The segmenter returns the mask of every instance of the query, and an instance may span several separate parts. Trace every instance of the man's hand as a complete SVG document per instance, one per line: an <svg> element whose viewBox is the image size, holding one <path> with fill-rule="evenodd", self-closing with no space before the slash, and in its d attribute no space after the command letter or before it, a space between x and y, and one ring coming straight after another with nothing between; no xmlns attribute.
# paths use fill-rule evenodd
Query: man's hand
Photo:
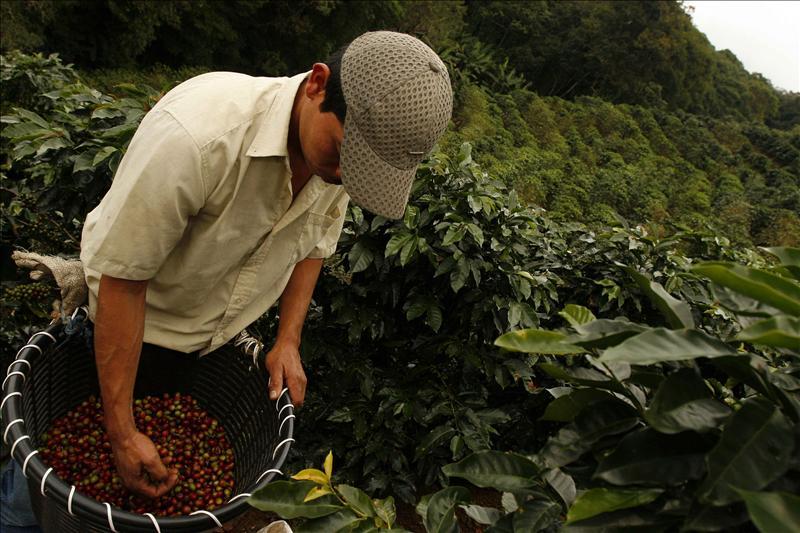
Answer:
<svg viewBox="0 0 800 533"><path fill-rule="evenodd" d="M177 469L167 469L162 461L154 444L147 436L137 431L122 439L112 440L113 457L123 485L132 491L146 497L155 498L163 495L170 491L177 483L178 475Z"/></svg>
<svg viewBox="0 0 800 533"><path fill-rule="evenodd" d="M277 400L284 386L288 387L291 400L295 407L300 407L304 401L307 379L302 366L298 347L290 342L283 342L279 340L267 355L265 363L270 377L269 394L271 400Z"/></svg>

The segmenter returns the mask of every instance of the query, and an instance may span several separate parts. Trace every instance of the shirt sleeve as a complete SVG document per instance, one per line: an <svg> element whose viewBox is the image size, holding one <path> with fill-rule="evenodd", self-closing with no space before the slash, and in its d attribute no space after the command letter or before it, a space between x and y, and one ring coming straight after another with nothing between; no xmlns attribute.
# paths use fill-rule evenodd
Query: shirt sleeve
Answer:
<svg viewBox="0 0 800 533"><path fill-rule="evenodd" d="M97 208L88 215L82 235L81 258L85 266L106 275L133 280L144 280L153 278L165 260L183 235L191 217L197 214L205 202L206 192L203 158L199 149L184 127L171 115L162 111L153 111L145 117L136 132L120 164L111 187Z"/></svg>
<svg viewBox="0 0 800 533"><path fill-rule="evenodd" d="M308 258L322 259L330 257L335 253L339 238L341 234L346 216L349 197L345 192L341 192L341 196L335 204L339 214L327 230L323 237L311 251L308 255Z"/></svg>

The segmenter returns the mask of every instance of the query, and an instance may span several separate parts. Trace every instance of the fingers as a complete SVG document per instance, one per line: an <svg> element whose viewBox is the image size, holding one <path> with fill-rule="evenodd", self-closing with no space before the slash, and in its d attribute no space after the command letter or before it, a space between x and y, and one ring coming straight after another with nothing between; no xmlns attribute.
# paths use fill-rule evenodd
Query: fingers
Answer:
<svg viewBox="0 0 800 533"><path fill-rule="evenodd" d="M292 402L295 407L301 407L304 402L307 380L305 375L301 368L300 374L288 376L286 380Z"/></svg>
<svg viewBox="0 0 800 533"><path fill-rule="evenodd" d="M272 401L277 400L283 388L283 366L278 362L270 364L269 359L267 362L267 369L269 373L269 396Z"/></svg>

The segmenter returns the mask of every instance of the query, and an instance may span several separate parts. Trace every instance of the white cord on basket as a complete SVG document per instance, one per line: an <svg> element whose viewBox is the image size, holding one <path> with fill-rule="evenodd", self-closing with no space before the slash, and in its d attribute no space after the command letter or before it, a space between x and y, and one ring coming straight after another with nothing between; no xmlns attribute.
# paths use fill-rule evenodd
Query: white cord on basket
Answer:
<svg viewBox="0 0 800 533"><path fill-rule="evenodd" d="M280 475L284 475L283 474L280 470L276 469L270 469L262 473L256 481L255 484L256 485L267 475L272 472L276 473Z"/></svg>
<svg viewBox="0 0 800 533"><path fill-rule="evenodd" d="M148 516L153 523L156 529L157 533L161 533L160 527L155 517L150 513L144 513L145 516Z"/></svg>
<svg viewBox="0 0 800 533"><path fill-rule="evenodd" d="M114 526L112 518L111 505L107 502L103 504L106 506L107 510L107 515L108 523L110 528L114 533L118 533Z"/></svg>
<svg viewBox="0 0 800 533"><path fill-rule="evenodd" d="M250 493L242 493L236 496L235 496L229 500L228 501L227 503L232 503L233 501L243 497L249 497L253 495Z"/></svg>
<svg viewBox="0 0 800 533"><path fill-rule="evenodd" d="M28 478L27 477L26 469L29 461L32 457L34 455L39 454L38 450L34 450L24 459L22 470L24 477Z"/></svg>
<svg viewBox="0 0 800 533"><path fill-rule="evenodd" d="M26 344L18 351L14 359L18 358L22 351L28 348L34 348L38 350L40 355L44 354L42 348L35 344Z"/></svg>
<svg viewBox="0 0 800 533"><path fill-rule="evenodd" d="M283 395L288 392L288 388L284 388L276 401L276 412L278 409L278 403ZM290 405L292 404L287 404Z"/></svg>
<svg viewBox="0 0 800 533"><path fill-rule="evenodd" d="M34 338L40 335L43 335L49 337L54 342L56 342L56 338L52 335L49 333L45 331L41 331L36 333L31 336L28 342L32 342Z"/></svg>
<svg viewBox="0 0 800 533"><path fill-rule="evenodd" d="M7 381L14 375L18 375L22 376L23 380L23 384L27 376L22 372L20 371L13 371L9 373L8 373L6 377L2 383L1 389L4 389Z"/></svg>
<svg viewBox="0 0 800 533"><path fill-rule="evenodd" d="M25 439L29 439L31 438L27 435L23 435L16 439L12 445L10 453L10 457L14 458L13 457L14 452L16 447L19 442Z"/></svg>
<svg viewBox="0 0 800 533"><path fill-rule="evenodd" d="M289 403L285 405L279 410L278 414L279 418L284 409L289 408L293 409L293 405L290 403Z"/></svg>
<svg viewBox="0 0 800 533"><path fill-rule="evenodd" d="M278 450L281 446L290 442L294 442L296 440L292 438L287 438L282 441L276 446L274 451L273 454L273 460L274 460Z"/></svg>
<svg viewBox="0 0 800 533"><path fill-rule="evenodd" d="M52 466L45 472L42 478L40 489L41 495L45 497L45 486L46 480L48 476L53 470Z"/></svg>
<svg viewBox="0 0 800 533"><path fill-rule="evenodd" d="M31 363L25 359L16 359L11 364L10 362L8 371L10 371L12 365L19 363L23 363L27 365L30 371L31 367Z"/></svg>
<svg viewBox="0 0 800 533"><path fill-rule="evenodd" d="M73 499L76 489L77 488L73 485L71 488L68 498L68 512L71 516L75 516L75 515L72 510L72 503Z"/></svg>
<svg viewBox="0 0 800 533"><path fill-rule="evenodd" d="M19 418L14 420L9 423L4 433L3 438L3 442L7 444L8 444L7 439L8 433L12 425L13 425L17 423L24 422L23 419Z"/></svg>
<svg viewBox="0 0 800 533"><path fill-rule="evenodd" d="M1 403L0 401L0 412L8 399L13 396L22 396L22 393L18 391L14 392L12 392L5 396L5 397Z"/></svg>
<svg viewBox="0 0 800 533"><path fill-rule="evenodd" d="M217 525L219 527L223 527L222 524L214 514L208 511L204 510L199 510L191 513L190 514L190 515L203 514L210 516L214 521Z"/></svg>
<svg viewBox="0 0 800 533"><path fill-rule="evenodd" d="M283 418L283 419L279 427L279 431L278 432L280 436L280 434L283 426L286 421L291 418L296 418L294 414L290 414Z"/></svg>

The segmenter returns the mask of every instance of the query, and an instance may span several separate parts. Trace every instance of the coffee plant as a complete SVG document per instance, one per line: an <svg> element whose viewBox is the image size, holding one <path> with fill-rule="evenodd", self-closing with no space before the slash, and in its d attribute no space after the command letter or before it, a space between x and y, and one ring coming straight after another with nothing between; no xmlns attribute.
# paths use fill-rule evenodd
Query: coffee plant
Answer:
<svg viewBox="0 0 800 533"><path fill-rule="evenodd" d="M539 420L563 424L539 449L522 452L481 451L442 469L449 478L503 491L503 511L470 507L470 514L497 531L540 531L563 520L569 531L603 531L626 528L645 528L649 531L681 530L743 530L748 519L762 531L794 531L800 523L800 469L797 438L800 413L800 249L775 248L766 250L780 258L780 264L764 270L727 262L708 262L695 265L688 274L713 281L691 305L670 295L661 284L632 268L625 269L661 313L666 326L656 327L622 318L599 319L586 307L570 304L560 313L568 325L562 330L523 329L500 336L495 345L510 351L531 354L533 367L549 376L552 386L541 392L551 398ZM434 530L452 530L454 507L469 504L469 492L460 487L451 487L429 496L417 510L431 523L433 506L447 506L447 512L437 514ZM733 317L734 328L725 335L697 323L695 316L716 312Z"/></svg>

